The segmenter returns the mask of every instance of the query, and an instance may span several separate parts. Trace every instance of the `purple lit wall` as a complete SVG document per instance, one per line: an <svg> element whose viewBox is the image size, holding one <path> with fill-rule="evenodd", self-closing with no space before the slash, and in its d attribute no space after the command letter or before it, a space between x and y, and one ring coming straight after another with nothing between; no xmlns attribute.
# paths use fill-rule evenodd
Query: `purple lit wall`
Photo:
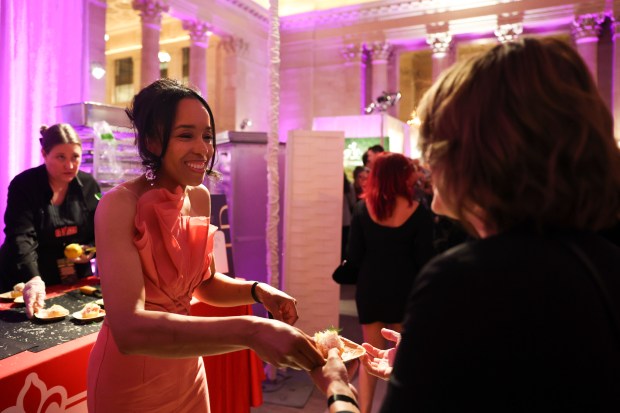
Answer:
<svg viewBox="0 0 620 413"><path fill-rule="evenodd" d="M88 75L85 56L84 27L84 4L89 0L0 0L0 217L4 217L8 186L14 176L25 169L40 164L39 127L43 124L52 124L58 122L56 106L83 101L87 98L84 94L84 81ZM3 231L0 235L0 242L4 241Z"/></svg>

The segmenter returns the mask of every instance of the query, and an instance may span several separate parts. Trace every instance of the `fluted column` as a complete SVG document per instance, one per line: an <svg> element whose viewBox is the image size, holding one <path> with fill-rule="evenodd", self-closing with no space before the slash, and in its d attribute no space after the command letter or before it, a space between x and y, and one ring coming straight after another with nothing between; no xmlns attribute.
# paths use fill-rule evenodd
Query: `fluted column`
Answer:
<svg viewBox="0 0 620 413"><path fill-rule="evenodd" d="M427 43L431 46L433 54L432 55L432 71L433 81L435 81L443 71L451 65L450 47L453 38L449 32L439 32L437 33L431 33L427 35Z"/></svg>
<svg viewBox="0 0 620 413"><path fill-rule="evenodd" d="M370 95L370 85L366 76L367 68L367 56L362 46L358 44L350 44L340 48L340 53L345 63L345 74L346 90L351 92L349 95L351 99L356 101L345 102L345 107L359 107L359 112L354 112L357 114L363 114L366 106L373 100Z"/></svg>
<svg viewBox="0 0 620 413"><path fill-rule="evenodd" d="M140 11L142 35L141 64L141 74L140 81L141 87L147 86L160 77L160 65L158 57L162 13L167 12L169 7L164 0L133 0L132 5L133 9Z"/></svg>
<svg viewBox="0 0 620 413"><path fill-rule="evenodd" d="M226 36L220 39L218 46L218 56L219 64L222 65L220 72L223 74L218 89L217 99L220 116L218 122L221 126L217 128L221 130L236 130L240 122L237 121L237 114L244 116L241 112L239 106L242 102L237 101L243 98L237 94L252 86L244 84L246 78L243 75L245 67L241 59L247 52L249 45L244 39L232 36Z"/></svg>
<svg viewBox="0 0 620 413"><path fill-rule="evenodd" d="M207 52L209 36L212 34L211 25L205 22L195 20L193 21L185 20L182 27L189 32L190 40L189 83L200 91L203 97L207 100Z"/></svg>
<svg viewBox="0 0 620 413"><path fill-rule="evenodd" d="M599 14L585 14L576 17L573 23L572 35L578 51L590 70L594 79L598 84L598 67L597 63L598 59L598 42L600 30L600 25L603 20L603 16Z"/></svg>
<svg viewBox="0 0 620 413"><path fill-rule="evenodd" d="M371 86L371 98L374 100L385 92L391 93L395 91L389 90L389 60L393 54L394 47L387 42L382 41L378 41L366 45L367 50L372 63Z"/></svg>

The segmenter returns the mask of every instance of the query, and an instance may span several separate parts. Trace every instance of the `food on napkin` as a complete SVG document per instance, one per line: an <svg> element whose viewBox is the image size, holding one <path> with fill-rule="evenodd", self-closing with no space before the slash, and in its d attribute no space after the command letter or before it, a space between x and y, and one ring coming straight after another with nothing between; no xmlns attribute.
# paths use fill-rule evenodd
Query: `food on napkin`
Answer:
<svg viewBox="0 0 620 413"><path fill-rule="evenodd" d="M52 318L63 317L69 314L69 310L58 304L54 304L48 309L39 308L36 313L37 317L42 318Z"/></svg>
<svg viewBox="0 0 620 413"><path fill-rule="evenodd" d="M91 303L87 303L84 307L79 313L82 319L86 319L99 317L103 311L98 304L97 304L93 302Z"/></svg>
<svg viewBox="0 0 620 413"><path fill-rule="evenodd" d="M314 338L316 345L319 351L320 351L324 358L328 358L328 351L332 348L337 348L341 357L344 352L345 348L344 342L339 335L339 331L334 328L328 328L328 329L314 333Z"/></svg>

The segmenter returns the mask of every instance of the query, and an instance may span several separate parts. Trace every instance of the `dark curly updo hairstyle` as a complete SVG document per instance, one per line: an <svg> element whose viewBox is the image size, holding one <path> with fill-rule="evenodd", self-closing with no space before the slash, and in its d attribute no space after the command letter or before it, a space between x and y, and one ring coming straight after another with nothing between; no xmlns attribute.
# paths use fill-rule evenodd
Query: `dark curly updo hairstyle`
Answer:
<svg viewBox="0 0 620 413"><path fill-rule="evenodd" d="M126 113L133 125L135 132L135 143L138 147L139 154L142 160L142 164L148 169L156 171L160 168L162 159L166 152L176 115L178 104L182 99L189 98L198 100L207 109L213 133L213 146L215 152L216 144L215 136L216 132L214 118L210 107L199 93L173 79L159 79L144 88L134 96L131 107L126 109ZM148 148L150 142L158 142L161 146L161 155L153 154ZM215 154L210 161L207 174L212 176Z"/></svg>
<svg viewBox="0 0 620 413"><path fill-rule="evenodd" d="M39 141L44 152L47 154L57 145L62 144L78 144L81 148L81 141L75 130L69 124L61 123L48 126L44 125L40 127L40 131L41 137Z"/></svg>

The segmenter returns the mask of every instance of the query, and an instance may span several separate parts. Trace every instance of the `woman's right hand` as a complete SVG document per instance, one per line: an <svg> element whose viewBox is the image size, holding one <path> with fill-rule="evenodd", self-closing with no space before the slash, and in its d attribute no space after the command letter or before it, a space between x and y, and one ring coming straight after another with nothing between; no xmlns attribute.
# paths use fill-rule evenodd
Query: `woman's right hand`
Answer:
<svg viewBox="0 0 620 413"><path fill-rule="evenodd" d="M251 339L250 346L262 360L278 368L284 367L288 367L299 370L301 369L309 371L318 366L325 364L325 360L315 346L312 338L299 329L277 320L265 319L260 319L257 332Z"/></svg>

